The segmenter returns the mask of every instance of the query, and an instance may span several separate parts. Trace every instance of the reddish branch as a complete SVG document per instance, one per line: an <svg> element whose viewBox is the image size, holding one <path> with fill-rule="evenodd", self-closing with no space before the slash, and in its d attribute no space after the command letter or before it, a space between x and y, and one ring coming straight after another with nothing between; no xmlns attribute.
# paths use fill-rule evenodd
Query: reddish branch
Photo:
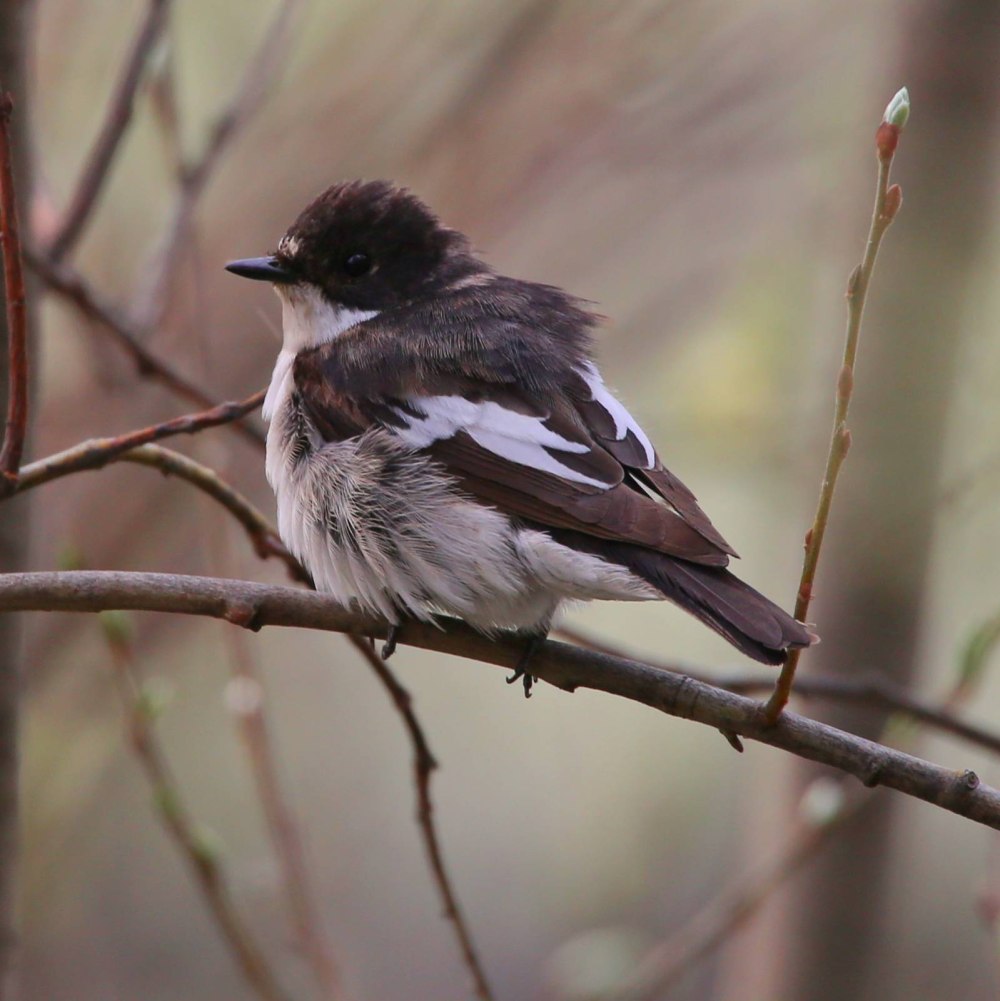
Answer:
<svg viewBox="0 0 1000 1001"><path fill-rule="evenodd" d="M25 468L26 483L22 484L24 488L37 486L76 472L101 468L137 447L182 434L191 434L234 421L260 406L265 392L262 390L241 401L225 402L207 410L177 417L170 420L116 436L90 439L68 449L38 461Z"/></svg>
<svg viewBox="0 0 1000 1001"><path fill-rule="evenodd" d="M138 29L107 108L104 121L88 157L59 229L51 242L48 253L52 261L58 261L69 252L81 236L106 180L120 143L131 120L136 96L150 57L167 22L169 0L149 0L145 16Z"/></svg>
<svg viewBox="0 0 1000 1001"><path fill-rule="evenodd" d="M876 133L876 149L878 165L875 201L864 256L849 277L846 291L848 314L843 360L836 384L834 422L825 470L813 523L805 538L805 553L794 613L799 621L805 622L809 611L817 569L838 477L851 445L851 433L846 424L854 385L854 375L865 303L881 242L901 206L902 197L899 185L888 186L890 171L899 136L908 114L909 100L904 87L885 110L892 121L884 120ZM801 650L793 649L789 653L765 710L768 720L775 721L789 701ZM905 101L904 114L896 105Z"/></svg>
<svg viewBox="0 0 1000 1001"><path fill-rule="evenodd" d="M9 376L8 407L2 449L0 453L0 495L9 495L16 488L26 432L28 400L28 376L26 299L22 266L9 127L13 108L13 99L9 93L1 93L0 98L0 243L3 259L9 354Z"/></svg>

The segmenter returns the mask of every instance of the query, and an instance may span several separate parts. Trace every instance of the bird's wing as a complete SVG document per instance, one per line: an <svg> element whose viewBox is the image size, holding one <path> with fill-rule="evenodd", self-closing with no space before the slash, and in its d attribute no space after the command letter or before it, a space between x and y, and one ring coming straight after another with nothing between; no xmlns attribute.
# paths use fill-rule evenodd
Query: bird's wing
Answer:
<svg viewBox="0 0 1000 1001"><path fill-rule="evenodd" d="M393 368L380 365L377 379L345 363L345 346L336 341L298 355L293 369L296 391L320 432L329 440L342 440L377 426L396 436L406 447L429 456L456 478L464 491L510 515L553 528L572 529L595 537L632 543L693 562L716 566L725 566L732 551L713 528L688 491L663 468L643 431L607 391L592 368L581 369L574 392L553 388L544 394L526 389L523 382L486 383L479 372L471 382L465 369L439 354L433 364L414 358Z"/></svg>

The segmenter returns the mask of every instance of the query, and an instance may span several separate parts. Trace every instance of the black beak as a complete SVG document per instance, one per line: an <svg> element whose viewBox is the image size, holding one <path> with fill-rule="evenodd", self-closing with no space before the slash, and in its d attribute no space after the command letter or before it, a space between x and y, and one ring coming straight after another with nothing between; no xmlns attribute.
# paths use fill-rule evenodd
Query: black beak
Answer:
<svg viewBox="0 0 1000 1001"><path fill-rule="evenodd" d="M226 270L239 276L254 280L267 281L277 284L289 284L294 283L298 280L297 276L281 265L275 257L270 256L232 261L225 265Z"/></svg>

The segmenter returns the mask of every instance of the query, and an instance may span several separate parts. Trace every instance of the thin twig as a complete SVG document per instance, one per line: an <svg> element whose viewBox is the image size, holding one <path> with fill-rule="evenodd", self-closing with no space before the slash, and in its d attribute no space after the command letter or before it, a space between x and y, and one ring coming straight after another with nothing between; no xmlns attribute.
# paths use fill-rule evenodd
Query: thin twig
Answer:
<svg viewBox="0 0 1000 1001"><path fill-rule="evenodd" d="M550 641L540 646L531 664L534 675L567 692L583 687L630 699L668 714L760 742L853 775L869 786L884 785L1000 831L1000 791L981 783L976 773L945 768L787 711L773 724L763 718L760 703L682 676L656 670L644 664ZM40 572L0 575L0 611L101 611L111 609L156 611L209 616L253 629L268 625L294 626L385 638L388 623L344 609L328 596L298 588L182 575L99 571ZM399 642L513 669L523 654L523 643L515 637L492 639L458 622L443 619L434 624L407 622L399 632Z"/></svg>
<svg viewBox="0 0 1000 1001"><path fill-rule="evenodd" d="M48 257L57 262L70 252L82 234L110 171L115 156L132 116L136 95L151 55L166 24L170 0L148 0L147 8L122 67L121 74L109 101L103 123L85 164L60 226L48 249Z"/></svg>
<svg viewBox="0 0 1000 1001"><path fill-rule="evenodd" d="M295 16L302 5L302 0L281 0L273 19L265 31L262 41L248 63L235 93L211 126L205 147L198 158L182 170L179 186L164 237L145 272L149 277L136 298L135 314L146 328L160 324L168 302L168 294L189 233L197 203L233 141L259 110L285 60L290 43Z"/></svg>
<svg viewBox="0 0 1000 1001"><path fill-rule="evenodd" d="M161 473L184 479L225 507L243 527L251 541L255 551L261 558L276 557L284 562L292 579L311 584L311 578L286 548L265 516L246 498L226 482L212 469L186 456L154 444L147 444L117 454L97 453L101 466L113 462L130 462L158 469ZM19 493L81 469L95 469L99 465L73 465L82 447L84 454L88 443L24 467L18 486Z"/></svg>
<svg viewBox="0 0 1000 1001"><path fill-rule="evenodd" d="M211 395L175 370L169 363L145 346L143 332L122 315L115 307L104 301L79 272L64 262L55 263L28 248L26 252L27 263L47 286L74 304L81 313L110 335L114 340L132 359L140 376L159 382L178 397L205 408L215 407L219 403ZM233 428L258 446L263 446L264 436L258 429L241 421L233 423Z"/></svg>
<svg viewBox="0 0 1000 1001"><path fill-rule="evenodd" d="M961 719L954 714L954 706L948 703L934 704L915 698L886 678L875 676L848 679L833 675L812 675L796 679L796 694L803 697L858 704L892 711L1000 755L1000 734ZM682 674L737 694L751 695L772 690L773 682L768 676L735 669L724 673L699 671L687 665L662 661L635 655L621 647L596 638L575 628L562 625L553 632L580 646L608 654L642 661L659 670Z"/></svg>
<svg viewBox="0 0 1000 1001"><path fill-rule="evenodd" d="M2 449L0 453L0 496L10 495L16 487L27 427L28 401L27 312L14 182L13 159L9 130L13 107L12 95L0 92L0 247L2 251L7 322L9 379L8 404Z"/></svg>
<svg viewBox="0 0 1000 1001"><path fill-rule="evenodd" d="M411 694L398 680L384 661L361 636L352 634L348 638L357 651L363 656L384 686L405 724L413 749L413 774L417 797L417 819L436 885L443 904L445 917L452 923L464 962L472 978L475 996L486 1001L492 1001L493 996L447 870L436 826L430 789L431 776L438 765L431 751L422 728L413 711Z"/></svg>
<svg viewBox="0 0 1000 1001"><path fill-rule="evenodd" d="M235 906L215 847L199 828L186 807L153 725L154 711L138 680L132 646L123 629L111 619L105 629L111 651L115 683L127 715L126 724L129 743L150 784L159 817L184 857L214 919L234 955L245 978L256 994L267 1001L283 1001L285 997L265 957Z"/></svg>
<svg viewBox="0 0 1000 1001"><path fill-rule="evenodd" d="M31 464L28 480L24 487L37 486L76 472L101 468L116 460L124 453L140 446L181 434L194 434L203 430L232 422L260 406L265 392L262 390L241 401L226 402L207 410L181 416L144 428L114 436L90 439Z"/></svg>
<svg viewBox="0 0 1000 1001"><path fill-rule="evenodd" d="M901 205L901 192L898 185L888 186L889 176L897 141L910 106L904 89L890 104L876 138L878 168L875 202L864 257L850 276L847 287L848 315L843 363L837 381L834 422L827 462L813 525L806 535L803 567L794 612L796 619L806 621L812 596L814 581L838 476L851 444L851 434L846 424L854 383L854 373L865 301L882 239ZM766 719L775 721L789 700L800 653L800 649L793 649L789 653L765 710ZM890 110L901 95L905 98L906 110L898 123L888 119Z"/></svg>

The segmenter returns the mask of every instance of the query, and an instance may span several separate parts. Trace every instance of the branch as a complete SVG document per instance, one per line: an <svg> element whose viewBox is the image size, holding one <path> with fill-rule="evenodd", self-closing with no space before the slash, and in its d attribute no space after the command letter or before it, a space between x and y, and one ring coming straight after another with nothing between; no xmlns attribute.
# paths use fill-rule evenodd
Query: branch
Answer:
<svg viewBox="0 0 1000 1001"><path fill-rule="evenodd" d="M212 914L250 986L264 1001L282 1001L285 995L278 986L270 967L236 909L218 858L218 850L193 819L184 803L153 724L157 709L136 676L135 658L125 625L107 616L102 624L110 647L116 687L127 716L126 724L129 743L153 791L153 800L163 825L180 850Z"/></svg>
<svg viewBox="0 0 1000 1001"><path fill-rule="evenodd" d="M866 785L892 788L993 828L1000 829L1000 792L981 783L972 771L957 772L789 712L772 724L763 716L759 703L686 677L661 672L640 663L549 641L541 647L532 662L533 674L566 692L587 687L645 704L660 711L776 747L854 775ZM387 623L348 611L323 595L291 588L238 581L165 574L109 572L13 573L0 577L0 610L92 611L131 609L210 616L254 630L268 624L386 637ZM403 627L399 640L413 646L458 655L512 669L523 654L523 643L513 636L494 641L457 622L443 620L437 624L409 622Z"/></svg>
<svg viewBox="0 0 1000 1001"><path fill-rule="evenodd" d="M149 59L167 22L169 0L149 0L145 16L138 29L107 108L105 118L82 172L61 224L48 249L48 256L56 262L69 253L80 238L106 180L118 148L131 119L136 95Z"/></svg>
<svg viewBox="0 0 1000 1001"><path fill-rule="evenodd" d="M418 804L417 819L424 841L433 877L444 907L445 917L453 924L464 962L472 977L475 996L486 1001L492 1001L493 996L445 865L444 855L436 829L430 787L431 776L438 764L431 751L421 726L412 709L412 698L408 690L399 682L388 668L385 662L361 636L351 635L349 640L368 663L386 689L393 703L402 717L413 747L413 772Z"/></svg>
<svg viewBox="0 0 1000 1001"><path fill-rule="evenodd" d="M909 97L904 87L897 94L887 108L876 138L878 170L875 202L864 257L849 278L847 289L848 317L843 363L838 377L834 421L826 468L812 528L806 533L804 562L794 612L795 618L804 622L808 614L817 567L839 472L850 448L851 436L846 424L854 383L854 373L865 301L882 239L898 211L902 200L900 185L888 186L890 170L898 139L909 113ZM765 710L767 719L774 722L788 703L800 654L800 649L792 649L789 653Z"/></svg>
<svg viewBox="0 0 1000 1001"><path fill-rule="evenodd" d="M143 445L181 434L193 434L206 429L231 422L260 406L265 392L262 390L243 400L223 403L208 410L186 415L117 436L90 439L31 464L25 468L24 482L19 485L21 489L37 486L76 472L101 468L121 458L124 453Z"/></svg>
<svg viewBox="0 0 1000 1001"><path fill-rule="evenodd" d="M148 444L117 454L103 456L99 465L120 461L153 467L166 475L171 475L185 480L225 507L243 527L251 541L258 556L265 559L272 556L279 558L287 565L291 579L311 584L311 578L283 544L268 521L250 501L232 487L212 469L186 456L154 444ZM24 475L18 485L18 493L78 470L60 465L62 457L71 456L84 445L25 467ZM98 464L76 468L99 468Z"/></svg>
<svg viewBox="0 0 1000 1001"><path fill-rule="evenodd" d="M0 497L11 494L16 487L26 433L28 400L27 315L14 183L13 160L9 131L10 118L13 112L13 99L9 93L1 93L0 98L0 245L3 259L7 321L9 370L8 408L0 460Z"/></svg>
<svg viewBox="0 0 1000 1001"><path fill-rule="evenodd" d="M795 694L804 697L859 704L893 711L1000 755L1000 734L963 720L954 714L954 706L948 701L941 704L931 704L913 697L889 680L878 676L846 679L833 675L812 675L796 679ZM722 689L744 695L766 692L773 688L773 680L760 674L737 670L722 673L703 673L686 665L666 662L645 657L633 657L629 652L569 627L559 626L554 632L579 646L616 656L637 659L658 670L682 674Z"/></svg>
<svg viewBox="0 0 1000 1001"><path fill-rule="evenodd" d="M65 263L55 263L29 248L25 254L29 265L48 287L73 303L80 312L108 334L132 359L140 376L157 381L177 396L202 407L210 408L218 405L216 400L144 345L144 332L119 313L117 309L103 300L80 273ZM234 429L258 446L263 446L265 436L256 428L240 422L233 425Z"/></svg>
<svg viewBox="0 0 1000 1001"><path fill-rule="evenodd" d="M197 160L182 170L179 187L165 235L151 265L146 271L150 277L137 299L136 314L144 326L156 326L161 320L167 304L167 295L189 234L193 215L203 192L231 144L260 108L282 64L290 43L292 23L303 0L282 0L258 48L249 61L237 90L213 123L206 146Z"/></svg>

